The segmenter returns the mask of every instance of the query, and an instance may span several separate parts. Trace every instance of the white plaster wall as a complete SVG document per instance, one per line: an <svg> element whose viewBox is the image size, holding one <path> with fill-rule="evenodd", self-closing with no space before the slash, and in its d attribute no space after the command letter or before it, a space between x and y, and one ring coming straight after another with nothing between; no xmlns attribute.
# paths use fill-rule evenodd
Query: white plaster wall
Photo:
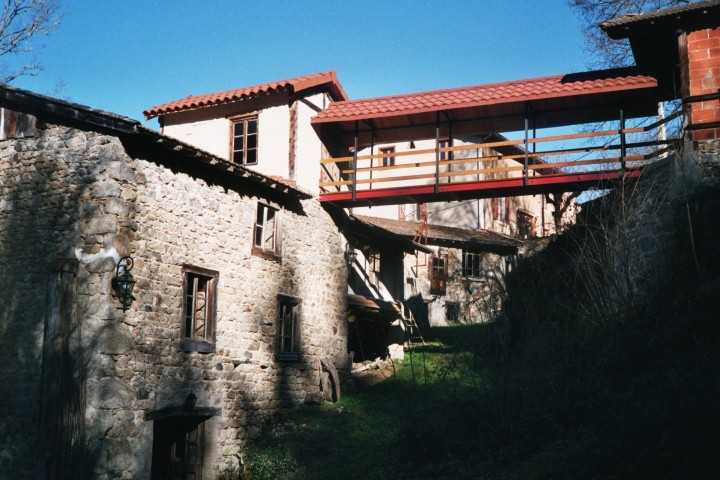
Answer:
<svg viewBox="0 0 720 480"><path fill-rule="evenodd" d="M295 180L299 186L317 197L319 193L320 167L320 160L323 156L322 143L310 123L310 119L318 113L304 102L297 102L297 115L298 119L296 135ZM326 105L325 94L316 94L304 98L310 103L321 109Z"/></svg>
<svg viewBox="0 0 720 480"><path fill-rule="evenodd" d="M274 106L260 111L259 115L258 136L259 143L258 150L258 164L248 167L261 173L272 176L279 176L286 179L289 177L289 142L290 114L288 105Z"/></svg>
<svg viewBox="0 0 720 480"><path fill-rule="evenodd" d="M227 159L229 155L230 136L230 122L225 118L212 118L214 119L193 121L186 123L182 123L167 125L162 129L164 134L189 144L207 151L219 157Z"/></svg>
<svg viewBox="0 0 720 480"><path fill-rule="evenodd" d="M163 129L163 133L167 135L207 151L225 159L229 159L231 139L231 122L227 117L233 115L239 115L253 112L237 111L233 112L227 108L218 108L216 117L208 118L207 110L200 111L196 114L189 112L181 117L170 116ZM251 169L270 176L279 176L287 179L289 175L288 161L289 157L289 107L284 103L280 105L268 106L260 110L258 114L258 165L247 165Z"/></svg>

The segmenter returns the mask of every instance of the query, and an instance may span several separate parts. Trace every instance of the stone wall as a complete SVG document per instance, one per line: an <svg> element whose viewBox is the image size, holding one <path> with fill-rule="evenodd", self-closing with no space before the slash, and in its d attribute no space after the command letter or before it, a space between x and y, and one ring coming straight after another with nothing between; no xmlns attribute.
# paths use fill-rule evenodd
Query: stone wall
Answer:
<svg viewBox="0 0 720 480"><path fill-rule="evenodd" d="M47 443L47 398L68 397L85 415L65 415L65 420L78 425L76 437L90 440L83 455L96 478L150 478L154 424L146 416L164 408L181 406L191 391L197 396L197 406L219 413L206 421L205 477L228 463L233 465L245 439L258 433L267 417L294 408L306 399L322 397L320 358L327 358L343 369L346 361L345 290L346 274L339 237L333 222L315 200L305 200L282 212L282 261L264 259L251 253L253 223L258 199L241 186L236 191L129 155L117 137L52 125L38 131L35 137L0 142L0 265L5 273L0 278L0 381L13 389L0 400L0 478L31 478L36 467L49 468L57 458L37 447ZM218 271L216 350L208 354L180 352L183 272L184 263ZM43 335L48 301L55 299L57 259L77 260L71 320L63 335L50 342ZM302 299L300 361L278 362L274 350L278 293ZM129 254L135 259L135 302L123 313L111 287L118 258ZM48 375L57 369L76 382L61 382ZM48 365L48 360L60 358L70 362Z"/></svg>
<svg viewBox="0 0 720 480"><path fill-rule="evenodd" d="M441 296L430 294L430 281L428 267L429 256L420 253L418 258L409 255L404 258L407 277L414 277L415 289L408 285L405 296L412 307L418 322L435 327L458 323L477 323L491 320L490 316L498 306L498 301L504 290L504 277L509 263L514 256L503 256L491 253L482 253L482 269L480 277L462 277L462 249L450 248L442 248L448 256L446 294ZM448 303L458 304L458 321L448 321L447 314ZM425 303L427 311L419 313L423 308L419 301ZM420 266L415 265L419 262Z"/></svg>

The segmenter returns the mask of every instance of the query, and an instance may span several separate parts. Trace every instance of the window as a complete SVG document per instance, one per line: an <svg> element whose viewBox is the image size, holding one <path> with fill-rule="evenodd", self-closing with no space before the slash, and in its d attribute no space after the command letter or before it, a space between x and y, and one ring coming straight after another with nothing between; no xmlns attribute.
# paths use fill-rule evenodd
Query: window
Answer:
<svg viewBox="0 0 720 480"><path fill-rule="evenodd" d="M482 278L482 254L463 250L462 255L462 276L472 278Z"/></svg>
<svg viewBox="0 0 720 480"><path fill-rule="evenodd" d="M381 259L380 252L373 248L369 248L365 251L366 265L366 271L369 279L369 283L374 286L378 288L381 276Z"/></svg>
<svg viewBox="0 0 720 480"><path fill-rule="evenodd" d="M524 239L534 238L534 217L528 213L519 209L517 212L517 222L518 232L519 238Z"/></svg>
<svg viewBox="0 0 720 480"><path fill-rule="evenodd" d="M442 151L444 149L452 146L452 143L450 139L445 138L440 140L439 143L440 152L439 153L439 157L440 161L453 159L452 152Z"/></svg>
<svg viewBox="0 0 720 480"><path fill-rule="evenodd" d="M279 360L298 360L300 351L299 346L299 329L301 300L297 298L284 295L278 295L277 335L277 354Z"/></svg>
<svg viewBox="0 0 720 480"><path fill-rule="evenodd" d="M503 197L499 198L492 198L492 211L494 220L500 220L501 222L508 223L509 219L510 199L509 197Z"/></svg>
<svg viewBox="0 0 720 480"><path fill-rule="evenodd" d="M455 323L459 322L460 314L460 302L445 302L446 314L446 321L450 323Z"/></svg>
<svg viewBox="0 0 720 480"><path fill-rule="evenodd" d="M385 147L380 149L381 154L383 154L382 161L382 166L391 166L395 165L395 157L394 155L395 151L395 147L393 146L391 147Z"/></svg>
<svg viewBox="0 0 720 480"><path fill-rule="evenodd" d="M184 266L183 311L181 351L197 351L203 353L215 352L216 293L218 276L218 272L194 266Z"/></svg>
<svg viewBox="0 0 720 480"><path fill-rule="evenodd" d="M232 150L231 161L238 164L247 165L253 165L258 163L258 116L253 116L234 120L232 124Z"/></svg>
<svg viewBox="0 0 720 480"><path fill-rule="evenodd" d="M278 259L281 251L280 239L279 216L279 210L269 206L258 202L256 220L254 228L253 253L272 259Z"/></svg>
<svg viewBox="0 0 720 480"><path fill-rule="evenodd" d="M444 295L446 291L447 275L447 263L448 255L433 255L430 259L430 293L437 295Z"/></svg>

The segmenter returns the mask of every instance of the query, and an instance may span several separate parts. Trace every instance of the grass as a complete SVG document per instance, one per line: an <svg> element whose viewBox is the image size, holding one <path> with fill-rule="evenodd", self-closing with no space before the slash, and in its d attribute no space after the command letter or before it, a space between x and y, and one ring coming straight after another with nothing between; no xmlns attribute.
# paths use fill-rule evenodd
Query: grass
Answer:
<svg viewBox="0 0 720 480"><path fill-rule="evenodd" d="M394 371L388 379L345 397L338 403L304 407L295 414L278 418L265 435L249 445L245 456L249 471L244 478L259 479L373 479L400 478L413 471L417 476L425 469L428 476L414 478L441 478L432 465L438 463L452 463L456 460L448 457L439 462L435 453L443 441L424 431L422 425L430 420L437 421L432 412L443 407L468 386L469 375L458 375L457 359L466 354L450 343L437 341L408 353L404 361L396 363ZM418 465L418 455L421 451L424 458ZM463 478L452 474L449 478Z"/></svg>
<svg viewBox="0 0 720 480"><path fill-rule="evenodd" d="M613 328L610 337L583 338L586 354L567 359L560 345L579 341L567 335L557 340L552 334L520 341L507 356L489 353L498 342L496 325L488 324L433 329L434 341L407 354L388 379L347 396L337 403L302 408L298 413L278 418L261 438L249 444L245 453L247 470L243 479L412 479L711 478L707 473L720 471L716 453L720 448L720 374L716 368L720 361L720 329L717 325L712 293L708 290L680 303L661 305L633 324Z"/></svg>

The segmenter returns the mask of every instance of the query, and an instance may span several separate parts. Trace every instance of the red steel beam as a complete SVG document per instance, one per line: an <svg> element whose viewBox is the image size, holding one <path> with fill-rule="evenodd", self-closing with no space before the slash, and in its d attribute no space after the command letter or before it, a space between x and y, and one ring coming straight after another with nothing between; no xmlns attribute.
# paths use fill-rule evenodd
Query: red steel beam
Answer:
<svg viewBox="0 0 720 480"><path fill-rule="evenodd" d="M528 184L523 186L523 177L494 180L440 184L435 194L435 185L427 185L360 190L356 192L356 200L352 202L352 192L348 191L320 193L320 201L344 207L376 205L388 205L406 203L423 203L428 202L529 195L586 190L593 187L607 188L622 178L620 169L608 171L546 175L528 178ZM625 178L637 178L642 174L642 168L625 171Z"/></svg>

